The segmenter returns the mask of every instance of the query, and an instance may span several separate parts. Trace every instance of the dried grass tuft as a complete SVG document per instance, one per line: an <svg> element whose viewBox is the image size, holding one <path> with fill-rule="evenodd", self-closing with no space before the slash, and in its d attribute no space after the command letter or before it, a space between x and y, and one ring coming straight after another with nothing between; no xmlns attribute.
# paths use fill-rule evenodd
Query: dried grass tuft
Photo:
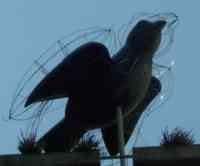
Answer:
<svg viewBox="0 0 200 166"><path fill-rule="evenodd" d="M93 151L99 152L100 148L99 150L99 146L100 142L96 139L95 140L95 136L87 136L89 135L85 136L82 138L80 140L77 145L73 148L73 152L95 152Z"/></svg>
<svg viewBox="0 0 200 166"><path fill-rule="evenodd" d="M160 146L165 147L177 146L184 145L191 145L195 143L194 138L190 131L184 131L184 130L180 128L176 128L170 133L168 129L167 129L163 132L162 139L161 138Z"/></svg>
<svg viewBox="0 0 200 166"><path fill-rule="evenodd" d="M42 153L42 149L37 145L36 138L36 134L32 133L28 135L26 135L21 132L21 136L19 140L18 150L23 154L39 154L37 153L41 154Z"/></svg>

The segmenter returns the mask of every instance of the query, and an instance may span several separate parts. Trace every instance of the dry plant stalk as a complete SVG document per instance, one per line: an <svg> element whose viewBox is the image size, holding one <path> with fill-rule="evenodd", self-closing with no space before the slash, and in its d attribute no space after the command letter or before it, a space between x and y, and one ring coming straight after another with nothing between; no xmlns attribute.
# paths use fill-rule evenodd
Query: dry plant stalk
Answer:
<svg viewBox="0 0 200 166"><path fill-rule="evenodd" d="M175 129L171 131L171 134L167 128L163 133L162 138L160 144L160 146L165 147L177 146L186 145L191 145L195 143L194 138L190 131L184 131L183 129L179 128L175 128Z"/></svg>
<svg viewBox="0 0 200 166"><path fill-rule="evenodd" d="M33 131L31 134L23 134L23 132L21 132L21 136L19 140L18 150L23 154L40 154L42 153L42 149L37 145L36 139L36 135Z"/></svg>

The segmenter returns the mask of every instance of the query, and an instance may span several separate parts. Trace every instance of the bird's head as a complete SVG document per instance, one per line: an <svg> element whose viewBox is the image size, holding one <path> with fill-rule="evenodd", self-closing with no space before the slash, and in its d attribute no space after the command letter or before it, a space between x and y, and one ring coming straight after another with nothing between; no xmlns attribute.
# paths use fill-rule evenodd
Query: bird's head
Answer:
<svg viewBox="0 0 200 166"><path fill-rule="evenodd" d="M153 56L156 51L159 47L161 41L162 31L164 28L167 22L163 20L161 20L153 22L146 20L140 20L136 25L130 32L128 35L127 42L127 46L139 55L148 55Z"/></svg>

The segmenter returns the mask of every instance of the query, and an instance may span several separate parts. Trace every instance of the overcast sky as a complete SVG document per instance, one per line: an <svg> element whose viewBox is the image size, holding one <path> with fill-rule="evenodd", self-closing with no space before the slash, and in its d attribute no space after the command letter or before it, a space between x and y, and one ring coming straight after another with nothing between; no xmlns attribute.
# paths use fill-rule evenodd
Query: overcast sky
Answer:
<svg viewBox="0 0 200 166"><path fill-rule="evenodd" d="M199 107L199 84L200 86L199 71L199 32L200 28L199 17L200 12L199 10L200 2L196 0L190 1L186 1L170 0L166 1L160 0L153 0L149 1L143 0L117 0L86 0L82 1L74 0L67 0L51 1L45 0L41 1L37 0L32 1L28 0L6 1L0 0L0 53L1 57L0 66L1 84L0 88L1 110L1 116L6 115L10 106L12 96L18 82L29 65L38 57L41 52L60 37L78 29L99 25L101 26L120 25L130 18L134 13L143 12L157 13L162 12L175 12L179 17L180 23L176 31L175 38L170 54L177 64L173 67L175 87L169 101L164 106L157 110L144 122L139 139L139 145L158 145L162 130L168 126L169 130L179 126L187 130L192 130L198 143L200 140L200 131L199 122L200 118ZM2 120L0 122L1 139L0 144L0 154L17 153L16 149L19 135L19 130L22 124L14 121L10 121L6 122ZM54 120L49 120L45 127L51 126L62 117L61 113L54 113Z"/></svg>

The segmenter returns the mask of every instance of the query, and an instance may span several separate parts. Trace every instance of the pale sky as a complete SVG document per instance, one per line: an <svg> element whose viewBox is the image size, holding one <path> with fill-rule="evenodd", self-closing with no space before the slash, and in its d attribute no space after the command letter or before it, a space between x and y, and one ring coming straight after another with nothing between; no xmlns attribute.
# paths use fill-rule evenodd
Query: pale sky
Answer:
<svg viewBox="0 0 200 166"><path fill-rule="evenodd" d="M18 82L25 71L30 65L39 55L43 51L52 43L57 40L62 36L81 28L85 28L98 25L103 26L120 25L130 18L134 13L143 12L153 13L166 12L175 12L179 17L180 23L176 30L174 43L169 53L177 64L173 67L175 87L169 101L163 106L150 115L144 122L139 139L139 145L148 146L159 144L160 137L162 130L168 126L169 130L178 126L188 130L192 130L198 144L200 140L200 128L198 124L200 115L198 112L199 96L199 88L200 80L198 76L198 60L200 60L198 55L199 45L199 33L200 25L198 17L200 13L199 8L200 2L196 0L190 1L186 1L170 0L166 1L160 0L153 0L149 1L143 0L117 0L100 0L86 0L82 1L74 0L67 0L51 1L45 0L41 1L37 0L31 1L30 0L6 1L0 0L0 54L2 58L0 62L0 70L1 80L0 95L2 107L1 112L2 116L6 115L10 106L12 96ZM6 122L0 119L1 142L0 140L0 154L8 154L17 152L16 148L18 141L19 133L22 123L11 121ZM45 127L51 126L62 117L62 113L54 113L49 120Z"/></svg>

